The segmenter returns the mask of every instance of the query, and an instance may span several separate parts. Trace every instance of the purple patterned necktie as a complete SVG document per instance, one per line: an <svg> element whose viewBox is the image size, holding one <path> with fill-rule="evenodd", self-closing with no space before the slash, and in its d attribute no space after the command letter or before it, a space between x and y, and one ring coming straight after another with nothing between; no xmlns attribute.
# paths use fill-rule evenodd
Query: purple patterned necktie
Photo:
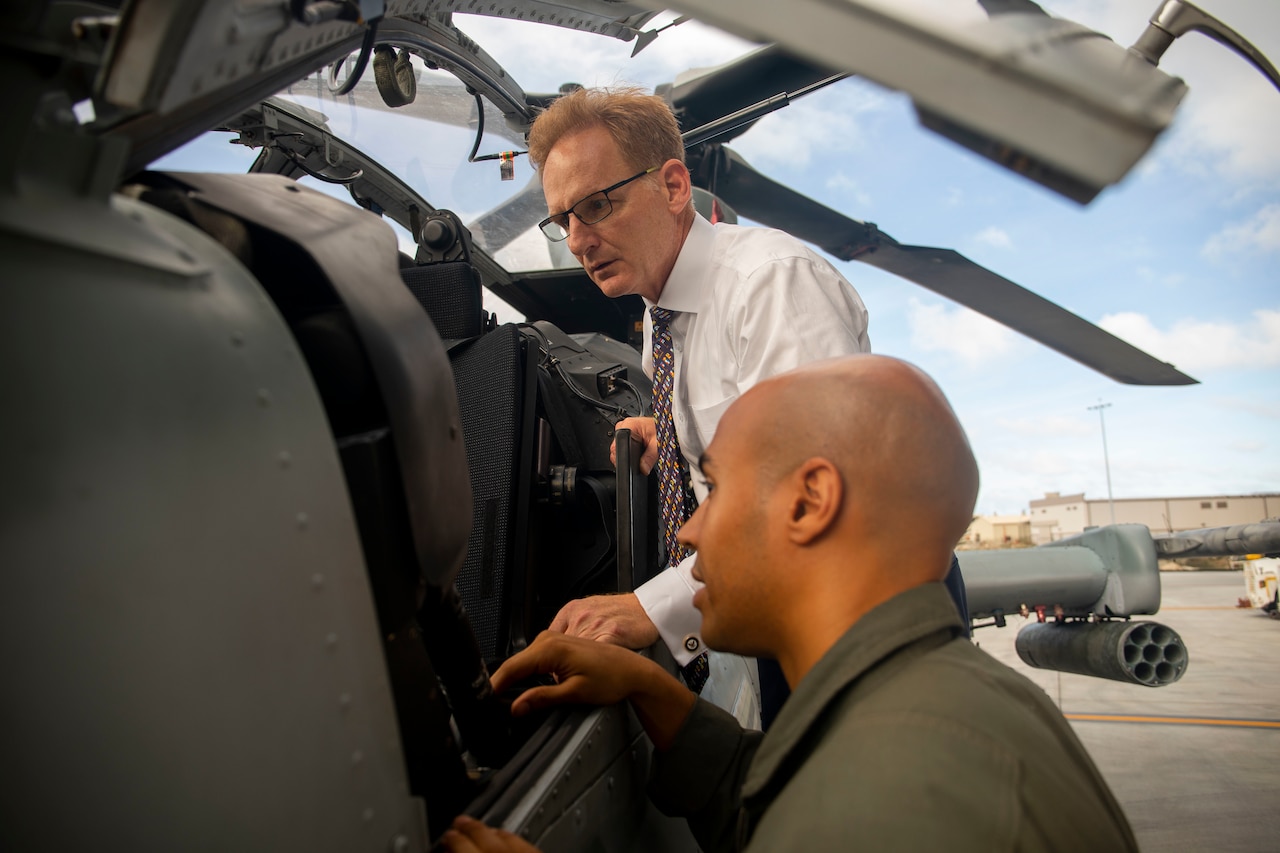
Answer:
<svg viewBox="0 0 1280 853"><path fill-rule="evenodd" d="M650 308L653 326L653 405L659 454L657 463L660 513L669 566L675 566L692 552L677 542L677 532L692 513L691 500L685 487L685 466L672 416L672 404L675 368L673 346L669 326L676 312L654 306ZM694 693L701 693L709 675L709 660L704 651L681 669L687 685Z"/></svg>
<svg viewBox="0 0 1280 853"><path fill-rule="evenodd" d="M684 484L684 464L672 416L672 395L674 383L674 354L669 326L676 312L653 305L650 309L653 325L653 405L659 454L656 465L658 476L660 512L663 528L663 537L668 557L668 565L677 565L690 551L677 543L676 534L690 515Z"/></svg>

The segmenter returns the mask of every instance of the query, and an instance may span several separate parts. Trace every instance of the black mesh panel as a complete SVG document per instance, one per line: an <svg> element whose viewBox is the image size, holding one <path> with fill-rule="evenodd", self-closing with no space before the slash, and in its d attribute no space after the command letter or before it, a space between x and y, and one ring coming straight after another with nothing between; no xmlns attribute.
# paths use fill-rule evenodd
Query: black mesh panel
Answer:
<svg viewBox="0 0 1280 853"><path fill-rule="evenodd" d="M473 492L473 523L466 559L456 584L471 621L482 653L488 661L498 659L506 641L507 588L516 555L512 555L514 510L518 485L523 395L519 329L506 324L451 354Z"/></svg>
<svg viewBox="0 0 1280 853"><path fill-rule="evenodd" d="M481 286L474 268L464 262L445 262L401 269L401 275L406 285L431 318L442 338L449 339L471 338L482 332L483 311Z"/></svg>

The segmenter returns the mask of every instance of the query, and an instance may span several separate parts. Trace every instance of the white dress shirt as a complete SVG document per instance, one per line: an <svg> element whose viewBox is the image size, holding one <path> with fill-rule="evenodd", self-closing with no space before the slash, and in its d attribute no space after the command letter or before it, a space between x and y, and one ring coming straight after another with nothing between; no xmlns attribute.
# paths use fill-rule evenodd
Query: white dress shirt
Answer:
<svg viewBox="0 0 1280 853"><path fill-rule="evenodd" d="M852 285L818 254L788 234L772 229L711 223L697 215L656 305L678 312L671 324L675 366L672 409L675 428L699 502L707 496L698 461L711 441L723 412L744 392L761 380L816 360L869 351L866 308ZM701 615L691 602L699 583L691 577L695 554L636 589L637 598L681 666L704 650L700 634ZM644 320L643 369L652 378L652 320L646 309Z"/></svg>

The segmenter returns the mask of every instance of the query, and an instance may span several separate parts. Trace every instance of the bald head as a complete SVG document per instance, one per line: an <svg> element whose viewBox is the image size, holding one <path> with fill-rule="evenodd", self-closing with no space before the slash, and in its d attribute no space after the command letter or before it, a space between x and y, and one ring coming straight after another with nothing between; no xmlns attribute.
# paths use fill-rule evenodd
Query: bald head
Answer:
<svg viewBox="0 0 1280 853"><path fill-rule="evenodd" d="M701 461L708 495L680 532L680 541L698 552L692 575L705 583L693 600L702 614L702 636L711 648L777 659L792 686L866 613L910 589L945 578L955 545L969 524L978 486L977 465L956 416L937 386L917 368L894 359L864 354L815 363L757 384L727 409Z"/></svg>
<svg viewBox="0 0 1280 853"><path fill-rule="evenodd" d="M928 553L933 557L920 580L940 580L948 569L950 553L970 523L978 485L978 468L961 426L942 392L926 374L904 361L866 354L814 363L757 385L739 401L744 427L752 432L760 463L760 490L768 491L808 459L821 456L837 467L844 484L844 503L836 525L855 535L860 543Z"/></svg>

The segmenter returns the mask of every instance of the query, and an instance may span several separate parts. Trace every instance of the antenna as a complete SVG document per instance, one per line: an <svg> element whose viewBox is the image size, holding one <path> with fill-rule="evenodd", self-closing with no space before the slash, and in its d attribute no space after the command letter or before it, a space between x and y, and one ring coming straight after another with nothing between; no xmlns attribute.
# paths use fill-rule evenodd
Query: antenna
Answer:
<svg viewBox="0 0 1280 853"><path fill-rule="evenodd" d="M1105 466L1111 522L1112 526L1116 524L1114 503L1109 465L1109 459L1106 439L1105 426L1104 409L1113 405L1109 403L1103 403L1099 398L1099 403L1094 406L1089 406L1087 410L1097 410L1099 414L1102 431L1102 436L1104 455L1104 466Z"/></svg>

